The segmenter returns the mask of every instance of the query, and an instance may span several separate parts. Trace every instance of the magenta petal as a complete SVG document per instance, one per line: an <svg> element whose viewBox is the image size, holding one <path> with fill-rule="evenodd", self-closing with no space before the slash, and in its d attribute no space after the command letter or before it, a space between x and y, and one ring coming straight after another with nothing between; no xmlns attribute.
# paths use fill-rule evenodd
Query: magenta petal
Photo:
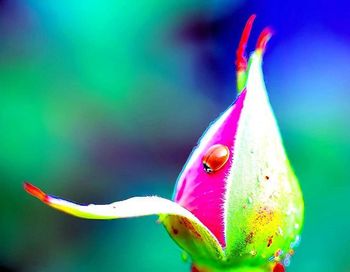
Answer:
<svg viewBox="0 0 350 272"><path fill-rule="evenodd" d="M233 105L232 105L215 121L211 125L200 139L198 146L194 149L178 179L176 189L175 187L174 201L187 209L191 212L213 233L220 243L223 248L226 245L224 231L224 200L227 178L232 170L233 162L232 160L234 151L234 146L237 128L246 93L246 90L244 90ZM215 144L219 144L226 145L230 151L230 155L228 161L219 171L208 174L204 170L202 159L208 149Z"/></svg>

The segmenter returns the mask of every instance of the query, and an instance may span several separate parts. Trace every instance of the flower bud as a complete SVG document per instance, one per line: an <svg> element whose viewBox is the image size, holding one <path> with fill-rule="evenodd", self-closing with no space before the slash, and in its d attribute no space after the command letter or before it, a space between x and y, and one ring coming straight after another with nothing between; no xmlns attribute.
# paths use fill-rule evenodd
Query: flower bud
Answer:
<svg viewBox="0 0 350 272"><path fill-rule="evenodd" d="M180 175L175 187L173 201L158 197L137 197L105 205L79 205L47 194L30 184L25 183L25 188L28 192L54 208L82 218L99 219L122 218L157 214L174 241L191 256L193 264L192 271L272 271L283 271L285 266L289 265L291 257L300 241L300 234L303 221L303 200L299 185L285 152L277 124L267 97L261 66L266 44L271 35L271 30L267 28L262 31L255 50L247 61L244 54L245 47L256 15L252 15L246 24L237 53L237 84L239 95L234 103L212 123L201 138L191 154Z"/></svg>

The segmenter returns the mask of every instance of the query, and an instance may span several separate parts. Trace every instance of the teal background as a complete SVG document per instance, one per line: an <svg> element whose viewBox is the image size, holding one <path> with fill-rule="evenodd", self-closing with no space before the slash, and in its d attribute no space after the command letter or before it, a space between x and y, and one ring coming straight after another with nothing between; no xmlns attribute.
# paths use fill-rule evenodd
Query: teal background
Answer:
<svg viewBox="0 0 350 272"><path fill-rule="evenodd" d="M159 195L170 199L177 176L196 142L211 121L235 99L234 55L243 26L250 14L258 13L248 49L252 50L259 32L267 24L276 30L265 57L264 68L267 87L281 130L290 159L300 180L305 199L305 224L301 243L287 271L350 271L349 205L350 117L350 27L349 8L347 2L305 1L282 2L272 1L201 1L197 0L163 1L158 0L122 1L48 1L0 0L0 271L188 271L189 264L181 261L181 252L154 217L109 221L84 221L49 209L26 194L22 188L23 181L27 180L51 193L83 203L107 203L137 195Z"/></svg>

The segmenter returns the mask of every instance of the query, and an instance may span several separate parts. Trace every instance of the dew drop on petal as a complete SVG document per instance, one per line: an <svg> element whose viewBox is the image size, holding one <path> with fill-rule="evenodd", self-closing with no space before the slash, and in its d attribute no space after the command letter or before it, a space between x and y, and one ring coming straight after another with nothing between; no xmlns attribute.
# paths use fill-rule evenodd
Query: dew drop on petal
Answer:
<svg viewBox="0 0 350 272"><path fill-rule="evenodd" d="M284 260L283 261L283 265L287 267L290 265L290 255L288 254L286 254L286 256Z"/></svg>
<svg viewBox="0 0 350 272"><path fill-rule="evenodd" d="M189 258L188 254L184 251L182 251L181 256L181 258L183 262L187 262L189 259Z"/></svg>
<svg viewBox="0 0 350 272"><path fill-rule="evenodd" d="M278 227L277 232L278 235L283 236L283 231L281 227Z"/></svg>
<svg viewBox="0 0 350 272"><path fill-rule="evenodd" d="M269 257L268 261L273 262L271 261L275 261L275 256L274 255L270 257Z"/></svg>
<svg viewBox="0 0 350 272"><path fill-rule="evenodd" d="M280 249L276 250L276 251L274 255L276 257L278 257L283 254L283 251Z"/></svg>
<svg viewBox="0 0 350 272"><path fill-rule="evenodd" d="M295 239L290 245L290 246L292 249L296 247L298 247L298 246L300 243L301 238L300 237L298 234Z"/></svg>
<svg viewBox="0 0 350 272"><path fill-rule="evenodd" d="M253 200L252 197L248 197L247 199L247 203L250 204L254 201Z"/></svg>

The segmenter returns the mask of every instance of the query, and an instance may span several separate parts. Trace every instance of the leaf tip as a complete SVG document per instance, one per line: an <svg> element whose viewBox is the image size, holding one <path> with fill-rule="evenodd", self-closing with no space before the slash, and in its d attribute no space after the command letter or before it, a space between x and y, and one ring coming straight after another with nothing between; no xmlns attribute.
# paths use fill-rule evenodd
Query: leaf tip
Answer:
<svg viewBox="0 0 350 272"><path fill-rule="evenodd" d="M29 194L37 198L43 202L46 203L50 202L49 201L49 196L37 187L28 182L24 182L23 186L25 191Z"/></svg>

